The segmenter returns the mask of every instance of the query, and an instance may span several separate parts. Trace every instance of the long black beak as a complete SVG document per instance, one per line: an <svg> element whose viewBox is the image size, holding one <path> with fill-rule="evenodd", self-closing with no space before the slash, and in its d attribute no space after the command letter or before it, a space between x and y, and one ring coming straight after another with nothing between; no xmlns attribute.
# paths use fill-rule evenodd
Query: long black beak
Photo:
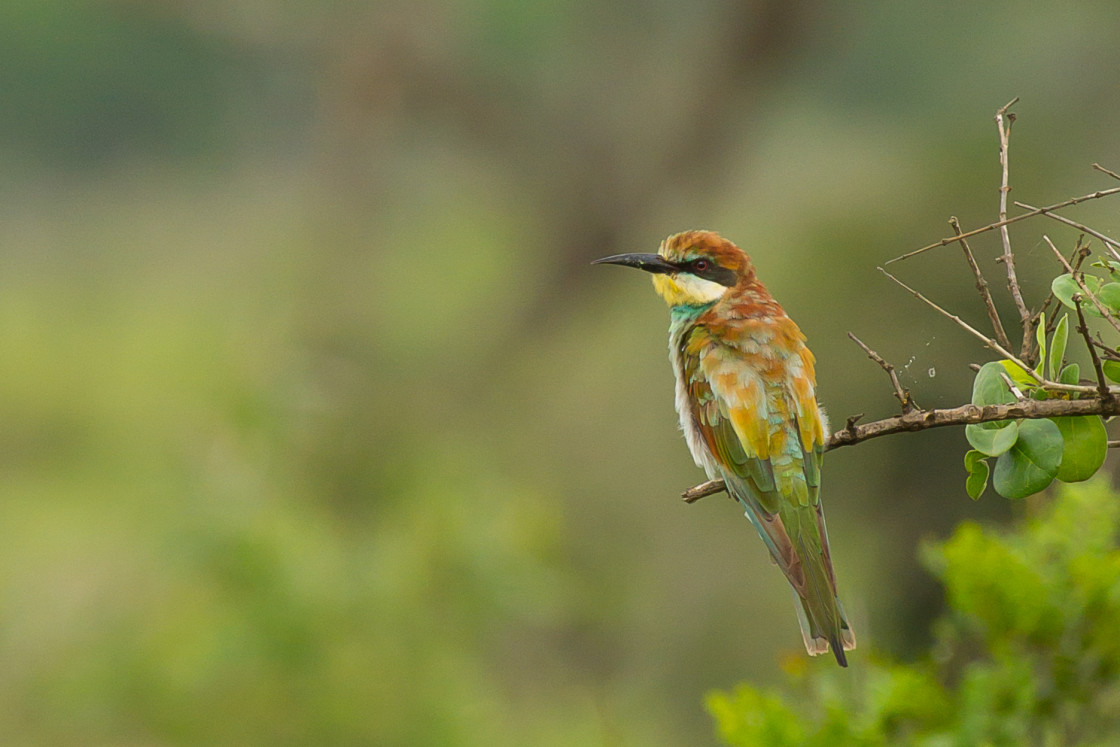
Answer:
<svg viewBox="0 0 1120 747"><path fill-rule="evenodd" d="M630 253L615 255L595 260L591 264L614 264L637 268L653 273L668 274L679 272L679 268L657 254Z"/></svg>

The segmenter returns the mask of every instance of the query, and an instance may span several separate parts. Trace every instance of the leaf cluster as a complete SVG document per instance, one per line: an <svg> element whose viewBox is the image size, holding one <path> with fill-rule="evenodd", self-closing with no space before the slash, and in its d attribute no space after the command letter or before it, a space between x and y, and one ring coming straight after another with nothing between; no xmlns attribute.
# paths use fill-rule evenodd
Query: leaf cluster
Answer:
<svg viewBox="0 0 1120 747"><path fill-rule="evenodd" d="M1102 466L1107 454L1108 440L1103 419L1096 414L1031 420L1009 420L965 425L965 435L973 449L965 453L966 490L972 499L978 499L985 490L990 479L997 493L1008 498L1023 498L1044 490L1056 479L1063 482L1078 482L1088 479ZM979 406L1013 403L1021 399L1077 398L1080 393L1050 390L1043 385L1043 379L1074 386L1080 379L1080 364L1065 362L1070 326L1068 314L1063 314L1047 340L1045 317L1042 313L1037 327L1038 365L1031 371L1025 370L1017 361L1005 360L989 362L979 369L973 383L972 404ZM1064 278L1074 283L1072 276L1064 275L1054 280L1056 298L1066 304ZM1075 306L1076 292L1069 294L1068 303ZM1120 283L1109 283L1116 286L1120 302ZM994 469L987 461L995 458ZM1120 366L1113 371L1120 377Z"/></svg>
<svg viewBox="0 0 1120 747"><path fill-rule="evenodd" d="M728 745L801 745L1112 744L1120 741L1120 550L1120 499L1102 480L1065 488L1049 507L1011 532L997 532L969 522L959 526L949 541L924 548L922 561L945 585L949 609L934 625L935 645L922 659L906 665L871 656L850 671L812 664L800 657L789 660L786 692L763 691L743 683L730 692L712 692L706 699L720 738Z"/></svg>
<svg viewBox="0 0 1120 747"><path fill-rule="evenodd" d="M1107 280L1092 274L1078 273L1078 277L1085 286L1085 290L1095 296L1110 313L1120 316L1120 262L1102 259L1093 263L1093 267L1100 267L1108 272ZM1083 296L1084 292L1072 273L1066 273L1055 278L1051 285L1052 292L1067 308L1076 309L1075 296ZM1082 310L1088 315L1100 318L1104 318L1104 313L1093 304L1082 301Z"/></svg>

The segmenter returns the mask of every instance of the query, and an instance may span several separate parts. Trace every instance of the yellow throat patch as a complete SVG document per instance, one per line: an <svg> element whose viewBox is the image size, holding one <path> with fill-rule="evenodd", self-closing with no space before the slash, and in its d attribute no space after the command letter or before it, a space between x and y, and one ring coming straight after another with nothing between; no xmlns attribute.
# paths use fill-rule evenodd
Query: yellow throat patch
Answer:
<svg viewBox="0 0 1120 747"><path fill-rule="evenodd" d="M729 289L723 285L686 273L679 273L675 275L658 274L652 275L652 281L657 292L667 303L670 307L683 305L692 306L705 305L716 301Z"/></svg>

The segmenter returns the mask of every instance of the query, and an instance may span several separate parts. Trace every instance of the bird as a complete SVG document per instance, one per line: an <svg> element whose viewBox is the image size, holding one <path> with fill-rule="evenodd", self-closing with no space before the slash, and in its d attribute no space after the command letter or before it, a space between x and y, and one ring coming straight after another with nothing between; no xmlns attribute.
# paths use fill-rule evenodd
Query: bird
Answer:
<svg viewBox="0 0 1120 747"><path fill-rule="evenodd" d="M686 443L696 463L712 479L722 479L732 497L737 500L795 592L797 614L807 653L816 656L831 650L839 666L848 667L846 653L856 647L855 637L838 597L820 495L821 465L827 439L827 418L816 397L815 359L803 333L759 280L749 255L714 231L694 230L671 235L662 242L657 253L618 254L595 260L592 264L614 264L650 272L655 290L669 304L669 354L675 378L675 404Z"/></svg>

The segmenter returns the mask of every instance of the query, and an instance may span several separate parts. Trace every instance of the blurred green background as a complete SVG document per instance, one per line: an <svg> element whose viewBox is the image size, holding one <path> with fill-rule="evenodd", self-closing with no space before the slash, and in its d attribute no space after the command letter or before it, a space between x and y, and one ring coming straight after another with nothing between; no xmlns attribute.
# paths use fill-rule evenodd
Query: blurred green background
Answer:
<svg viewBox="0 0 1120 747"><path fill-rule="evenodd" d="M850 329L893 362L922 406L953 406L968 398L972 363L991 356L880 277L876 264L947 235L949 214L973 228L996 218L998 173L995 109L1020 95L1011 147L1013 198L1043 205L1112 185L1088 164L1120 167L1119 17L1113 2L880 2L857 7L835 0L724 2L346 2L11 0L0 6L0 459L0 741L21 744L705 744L714 738L702 697L710 689L776 682L783 659L804 656L788 588L740 511L718 496L686 507L677 494L701 479L677 430L665 344L667 313L642 276L586 263L611 252L652 251L669 232L715 228L752 253L762 279L804 329L819 360L820 394L836 420L894 412L885 376L845 337ZM947 429L875 441L828 455L825 491L837 576L862 647L904 659L927 646L943 594L915 559L921 537L944 537L962 517L1000 523L1021 508L990 494L975 505L963 493L963 433ZM965 264L951 247L899 265L900 274L978 326L985 322ZM1071 249L1073 230L1028 220L1012 227L1027 302L1039 303L1056 271L1041 233ZM1116 204L1088 204L1070 214L1106 233L1120 234ZM972 243L998 289L995 233Z"/></svg>

